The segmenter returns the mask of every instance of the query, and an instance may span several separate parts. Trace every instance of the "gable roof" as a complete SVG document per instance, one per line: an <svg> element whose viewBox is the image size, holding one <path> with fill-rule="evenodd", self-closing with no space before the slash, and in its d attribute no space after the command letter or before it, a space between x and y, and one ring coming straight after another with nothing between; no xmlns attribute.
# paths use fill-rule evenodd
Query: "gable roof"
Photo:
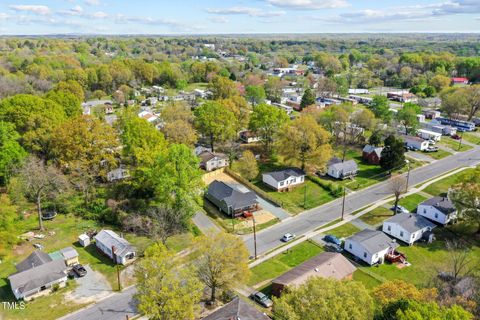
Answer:
<svg viewBox="0 0 480 320"><path fill-rule="evenodd" d="M379 158L381 157L381 153L383 149L383 147L376 147L372 145L368 145L368 144L363 148L363 152L368 153L366 154L370 154L374 151Z"/></svg>
<svg viewBox="0 0 480 320"><path fill-rule="evenodd" d="M17 291L22 294L26 293L32 290L36 289L65 277L66 277L66 266L63 260L52 260L39 266L20 272L13 274L8 277L13 292Z"/></svg>
<svg viewBox="0 0 480 320"><path fill-rule="evenodd" d="M78 252L73 248L71 247L67 247L60 250L61 255L62 253L63 258L67 260L70 259L75 258L79 256Z"/></svg>
<svg viewBox="0 0 480 320"><path fill-rule="evenodd" d="M123 256L123 255L128 253L134 251L133 247L126 239L122 238L117 234L113 231L109 230L102 230L94 237L95 241L101 243L108 248L112 248L113 245L116 250L115 255L119 256Z"/></svg>
<svg viewBox="0 0 480 320"><path fill-rule="evenodd" d="M273 280L272 283L287 285L299 285L305 282L308 278L316 276L327 278L334 278L338 280L343 279L355 271L356 267L352 264L340 253L324 252L310 259Z"/></svg>
<svg viewBox="0 0 480 320"><path fill-rule="evenodd" d="M435 196L421 203L420 205L423 205L432 206L441 212L445 214L448 214L453 212L457 210L456 209L451 201L446 197Z"/></svg>
<svg viewBox="0 0 480 320"><path fill-rule="evenodd" d="M255 193L250 191L245 193L241 192L218 180L215 180L209 185L207 193L212 197L220 201L225 201L226 205L235 209L240 209L257 203L257 197Z"/></svg>
<svg viewBox="0 0 480 320"><path fill-rule="evenodd" d="M329 161L328 166L329 169L333 169L336 171L344 171L348 172L358 170L358 166L356 162L353 160L349 160L342 162L342 160L336 157L334 157Z"/></svg>
<svg viewBox="0 0 480 320"><path fill-rule="evenodd" d="M204 151L198 155L200 158L202 162L207 162L215 158L216 157L223 159L225 159L227 158L225 154L219 153L213 153L209 151Z"/></svg>
<svg viewBox="0 0 480 320"><path fill-rule="evenodd" d="M346 239L351 241L356 242L364 247L366 251L372 254L376 253L385 249L392 246L397 248L398 244L396 242L380 231L374 230L365 229L351 236Z"/></svg>
<svg viewBox="0 0 480 320"><path fill-rule="evenodd" d="M292 168L288 168L281 170L265 173L263 174L266 175L271 176L273 179L277 181L277 182L286 180L291 177L298 177L305 176L305 172L302 170L297 168L291 167Z"/></svg>
<svg viewBox="0 0 480 320"><path fill-rule="evenodd" d="M16 268L18 272L22 272L32 268L40 266L53 260L52 259L47 253L39 250L36 250L25 259L16 265Z"/></svg>
<svg viewBox="0 0 480 320"><path fill-rule="evenodd" d="M204 320L271 320L270 318L243 300L236 296L232 301L227 304L206 317L205 316Z"/></svg>
<svg viewBox="0 0 480 320"><path fill-rule="evenodd" d="M407 213L401 213L396 215L384 221L384 223L394 223L400 226L405 230L410 233L416 232L417 231L428 227L432 229L437 225L431 222L427 219L417 214Z"/></svg>

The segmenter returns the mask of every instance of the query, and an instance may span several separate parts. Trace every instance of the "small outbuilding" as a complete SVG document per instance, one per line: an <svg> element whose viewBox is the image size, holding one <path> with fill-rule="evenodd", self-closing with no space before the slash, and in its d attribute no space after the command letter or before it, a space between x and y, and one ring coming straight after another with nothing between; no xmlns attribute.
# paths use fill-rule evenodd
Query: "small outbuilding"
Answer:
<svg viewBox="0 0 480 320"><path fill-rule="evenodd" d="M327 174L335 179L339 179L343 180L348 178L352 178L356 176L358 172L358 167L357 163L353 160L348 160L344 161L334 156L327 165Z"/></svg>
<svg viewBox="0 0 480 320"><path fill-rule="evenodd" d="M367 162L370 164L378 165L380 162L381 157L381 153L383 149L383 147L378 147L370 145L366 145L363 149L362 154L362 158Z"/></svg>
<svg viewBox="0 0 480 320"><path fill-rule="evenodd" d="M81 234L80 236L79 234L78 240L79 244L83 247L85 247L89 245L90 243L90 238L89 236L85 234Z"/></svg>

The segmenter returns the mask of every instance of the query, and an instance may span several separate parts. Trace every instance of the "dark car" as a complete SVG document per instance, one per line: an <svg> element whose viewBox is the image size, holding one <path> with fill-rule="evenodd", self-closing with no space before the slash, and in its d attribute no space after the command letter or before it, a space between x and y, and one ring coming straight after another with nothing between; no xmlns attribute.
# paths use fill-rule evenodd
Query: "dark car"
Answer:
<svg viewBox="0 0 480 320"><path fill-rule="evenodd" d="M87 270L80 264L77 264L73 266L72 269L79 277L82 277L86 275L87 274Z"/></svg>
<svg viewBox="0 0 480 320"><path fill-rule="evenodd" d="M459 135L455 134L450 137L455 140L460 140L461 138Z"/></svg>
<svg viewBox="0 0 480 320"><path fill-rule="evenodd" d="M338 245L334 243L326 243L324 247L326 251L330 252L334 252L339 253L343 252L343 250L340 245Z"/></svg>
<svg viewBox="0 0 480 320"><path fill-rule="evenodd" d="M328 243L332 243L337 245L340 246L342 242L337 237L333 235L326 235L323 239L324 241Z"/></svg>
<svg viewBox="0 0 480 320"><path fill-rule="evenodd" d="M266 308L268 308L272 307L273 303L273 301L266 296L266 295L261 292L254 292L250 297L252 300L256 302L262 306Z"/></svg>

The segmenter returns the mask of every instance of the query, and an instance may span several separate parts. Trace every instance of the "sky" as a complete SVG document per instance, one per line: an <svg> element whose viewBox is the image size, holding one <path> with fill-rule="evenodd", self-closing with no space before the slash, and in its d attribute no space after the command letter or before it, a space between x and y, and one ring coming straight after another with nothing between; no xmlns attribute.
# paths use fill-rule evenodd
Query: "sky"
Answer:
<svg viewBox="0 0 480 320"><path fill-rule="evenodd" d="M433 33L456 32L480 32L480 0L336 0L245 0L241 1L223 0L35 0L0 0L0 35L92 34L202 34L285 33L353 33L428 32Z"/></svg>

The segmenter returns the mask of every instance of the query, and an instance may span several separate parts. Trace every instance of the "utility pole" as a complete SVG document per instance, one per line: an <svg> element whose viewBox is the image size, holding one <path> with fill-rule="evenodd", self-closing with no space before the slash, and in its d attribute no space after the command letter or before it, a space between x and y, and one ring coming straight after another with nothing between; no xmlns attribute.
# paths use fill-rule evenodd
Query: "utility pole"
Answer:
<svg viewBox="0 0 480 320"><path fill-rule="evenodd" d="M117 275L118 287L118 291L122 291L120 279L120 274L119 265L116 260L116 256L115 252L116 250L115 246L112 246L111 251L112 249L112 256L113 262L116 266Z"/></svg>
<svg viewBox="0 0 480 320"><path fill-rule="evenodd" d="M306 205L307 193L307 184L308 183L304 182L305 183L304 188L304 202L303 206L305 210L306 209Z"/></svg>
<svg viewBox="0 0 480 320"><path fill-rule="evenodd" d="M253 221L253 225L254 239L254 255L256 261L257 258L257 248L256 231L256 223L255 218L252 214Z"/></svg>
<svg viewBox="0 0 480 320"><path fill-rule="evenodd" d="M344 185L343 189L343 193L342 208L342 212L341 219L342 221L344 220L345 204L346 192L346 188Z"/></svg>
<svg viewBox="0 0 480 320"><path fill-rule="evenodd" d="M407 158L405 161L407 163L408 169L406 183L406 187L405 192L408 192L409 181L410 171L410 162Z"/></svg>
<svg viewBox="0 0 480 320"><path fill-rule="evenodd" d="M460 151L462 144L463 136L463 132L462 130L460 137L458 149Z"/></svg>

